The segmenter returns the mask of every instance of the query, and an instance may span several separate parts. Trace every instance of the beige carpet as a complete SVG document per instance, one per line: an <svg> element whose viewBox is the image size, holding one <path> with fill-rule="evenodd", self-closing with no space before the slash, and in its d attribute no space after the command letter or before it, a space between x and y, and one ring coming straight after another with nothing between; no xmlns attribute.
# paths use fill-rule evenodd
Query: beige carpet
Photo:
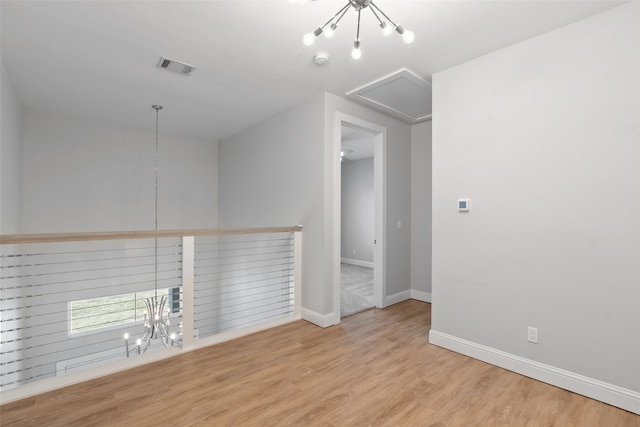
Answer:
<svg viewBox="0 0 640 427"><path fill-rule="evenodd" d="M345 317L354 314L370 309L374 307L373 290L373 269L371 268L342 263L341 268L341 317Z"/></svg>

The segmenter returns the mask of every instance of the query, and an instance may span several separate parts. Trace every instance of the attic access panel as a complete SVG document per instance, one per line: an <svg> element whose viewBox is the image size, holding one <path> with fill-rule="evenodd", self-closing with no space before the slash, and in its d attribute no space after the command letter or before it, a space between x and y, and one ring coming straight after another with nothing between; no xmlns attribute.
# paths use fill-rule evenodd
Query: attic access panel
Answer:
<svg viewBox="0 0 640 427"><path fill-rule="evenodd" d="M347 93L346 96L366 105L390 115L410 124L414 124L423 121L430 120L432 116L432 87L430 83L407 69L402 69L396 72Z"/></svg>

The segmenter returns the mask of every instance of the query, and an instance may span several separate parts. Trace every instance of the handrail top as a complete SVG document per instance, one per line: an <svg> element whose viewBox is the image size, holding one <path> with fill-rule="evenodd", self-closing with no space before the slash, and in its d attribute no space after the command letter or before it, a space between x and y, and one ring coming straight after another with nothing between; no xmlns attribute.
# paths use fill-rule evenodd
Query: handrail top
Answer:
<svg viewBox="0 0 640 427"><path fill-rule="evenodd" d="M283 232L297 232L302 231L302 226L298 226L270 227L239 228L231 229L188 229L166 230L119 231L113 232L85 232L63 233L19 234L12 234L0 235L0 245L11 244L50 243L59 242L88 241L99 240L115 240L138 239L179 237L186 236L215 236L245 234L278 233Z"/></svg>

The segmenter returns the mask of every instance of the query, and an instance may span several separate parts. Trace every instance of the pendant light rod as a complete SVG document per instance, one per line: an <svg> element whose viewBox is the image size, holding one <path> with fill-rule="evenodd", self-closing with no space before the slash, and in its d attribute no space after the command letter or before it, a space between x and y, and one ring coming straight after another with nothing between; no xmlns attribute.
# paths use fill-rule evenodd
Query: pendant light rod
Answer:
<svg viewBox="0 0 640 427"><path fill-rule="evenodd" d="M164 108L160 105L152 105L152 108L156 111L155 132L155 204L154 217L155 221L154 226L155 231L158 231L158 181L159 159L159 111ZM155 252L154 291L154 295L157 299L158 277L158 267L157 263L158 257L158 242L156 236L155 241Z"/></svg>
<svg viewBox="0 0 640 427"><path fill-rule="evenodd" d="M152 108L156 111L155 130L155 212L155 231L158 231L158 180L159 158L159 111L164 108L160 105L152 105Z"/></svg>

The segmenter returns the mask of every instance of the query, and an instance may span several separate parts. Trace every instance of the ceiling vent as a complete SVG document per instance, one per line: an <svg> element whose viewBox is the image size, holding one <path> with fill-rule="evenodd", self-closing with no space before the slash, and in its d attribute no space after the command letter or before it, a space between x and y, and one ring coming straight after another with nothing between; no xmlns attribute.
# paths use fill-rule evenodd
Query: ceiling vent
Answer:
<svg viewBox="0 0 640 427"><path fill-rule="evenodd" d="M407 69L403 69L349 92L345 95L351 98L410 124L414 124L423 121L430 120L432 115L432 87L430 83Z"/></svg>
<svg viewBox="0 0 640 427"><path fill-rule="evenodd" d="M192 74L196 67L174 60L169 59L162 56L158 64L158 67L181 74L187 75L188 76Z"/></svg>

